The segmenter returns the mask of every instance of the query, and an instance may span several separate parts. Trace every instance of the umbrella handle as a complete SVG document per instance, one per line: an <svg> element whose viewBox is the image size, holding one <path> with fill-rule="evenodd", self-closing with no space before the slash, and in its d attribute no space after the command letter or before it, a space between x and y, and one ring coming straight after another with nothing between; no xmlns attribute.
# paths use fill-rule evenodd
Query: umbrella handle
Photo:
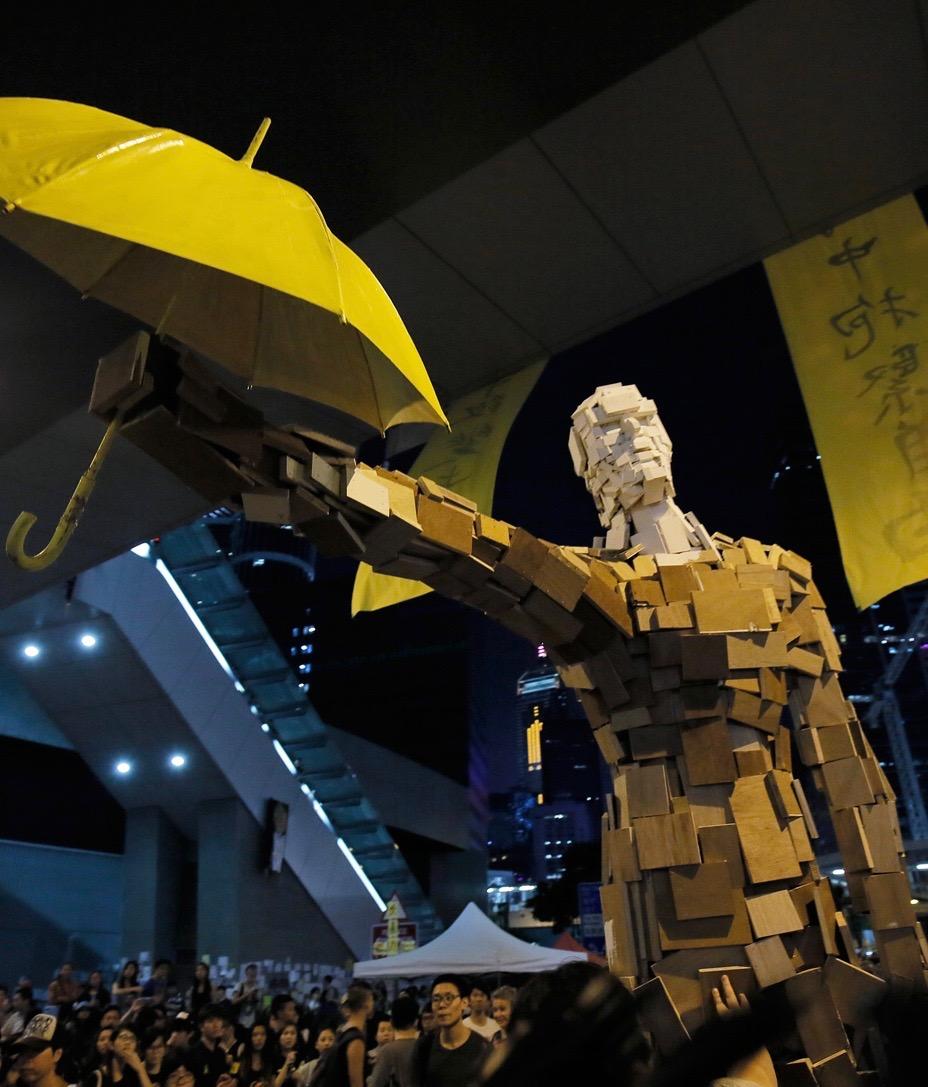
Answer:
<svg viewBox="0 0 928 1087"><path fill-rule="evenodd" d="M46 568L57 560L77 526L95 484L97 475L122 420L118 413L109 424L89 466L80 479L47 546L33 556L25 552L26 537L38 519L33 513L23 511L16 519L7 536L5 548L7 555L14 564L26 571L37 572Z"/></svg>

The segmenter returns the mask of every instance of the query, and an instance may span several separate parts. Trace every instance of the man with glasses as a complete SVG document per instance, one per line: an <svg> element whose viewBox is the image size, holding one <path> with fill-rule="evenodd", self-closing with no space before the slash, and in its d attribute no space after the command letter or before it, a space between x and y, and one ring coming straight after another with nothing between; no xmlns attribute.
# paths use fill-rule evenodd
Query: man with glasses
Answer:
<svg viewBox="0 0 928 1087"><path fill-rule="evenodd" d="M454 975L446 974L437 977L432 984L430 1002L438 1024L437 1032L423 1035L417 1043L412 1063L415 1087L470 1087L478 1081L480 1071L490 1051L487 1041L468 1027L463 1017L469 1003L466 994L471 990L464 980Z"/></svg>

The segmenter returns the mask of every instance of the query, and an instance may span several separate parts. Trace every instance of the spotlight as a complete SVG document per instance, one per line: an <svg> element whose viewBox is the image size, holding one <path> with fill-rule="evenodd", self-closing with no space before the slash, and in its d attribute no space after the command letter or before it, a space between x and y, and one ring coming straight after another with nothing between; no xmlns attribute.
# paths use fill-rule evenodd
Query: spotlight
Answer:
<svg viewBox="0 0 928 1087"><path fill-rule="evenodd" d="M132 765L128 760L123 759L116 762L114 769L118 775L125 776L132 772Z"/></svg>
<svg viewBox="0 0 928 1087"><path fill-rule="evenodd" d="M86 633L80 637L80 644L86 648L93 648L97 643L97 638L92 634Z"/></svg>
<svg viewBox="0 0 928 1087"><path fill-rule="evenodd" d="M169 762L172 767L179 769L184 767L187 763L187 759L185 755L178 753L176 753L170 756Z"/></svg>
<svg viewBox="0 0 928 1087"><path fill-rule="evenodd" d="M834 876L845 876L845 869L841 868L833 869L831 874Z"/></svg>
<svg viewBox="0 0 928 1087"><path fill-rule="evenodd" d="M27 644L22 651L24 656L30 659L36 658L40 655L41 651L40 647L34 644Z"/></svg>
<svg viewBox="0 0 928 1087"><path fill-rule="evenodd" d="M270 725L266 722L261 723L261 730L266 733L270 733Z"/></svg>

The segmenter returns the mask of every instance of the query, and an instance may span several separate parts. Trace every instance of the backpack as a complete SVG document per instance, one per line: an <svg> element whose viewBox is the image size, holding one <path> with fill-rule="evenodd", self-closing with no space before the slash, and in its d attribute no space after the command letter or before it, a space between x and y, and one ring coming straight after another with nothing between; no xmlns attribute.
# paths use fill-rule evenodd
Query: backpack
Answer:
<svg viewBox="0 0 928 1087"><path fill-rule="evenodd" d="M309 1080L308 1087L348 1087L347 1062L347 1048L351 1041L358 1039L364 1042L364 1035L355 1028L350 1028L339 1035L335 1044L321 1056Z"/></svg>

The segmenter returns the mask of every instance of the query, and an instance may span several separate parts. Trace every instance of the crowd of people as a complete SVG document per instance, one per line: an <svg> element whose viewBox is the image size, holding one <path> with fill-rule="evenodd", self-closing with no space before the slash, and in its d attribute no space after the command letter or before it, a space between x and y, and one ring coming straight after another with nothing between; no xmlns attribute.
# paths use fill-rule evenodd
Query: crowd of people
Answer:
<svg viewBox="0 0 928 1087"><path fill-rule="evenodd" d="M341 994L327 977L300 1005L291 993L262 993L255 966L246 967L242 981L232 987L214 983L205 964L197 967L192 985L183 993L174 985L171 964L162 960L143 983L136 964L128 962L108 988L98 971L80 981L67 963L52 980L43 1007L35 1002L30 981L23 977L13 993L0 985L0 1087L433 1087L555 1087L609 1084L639 1087L777 1087L777 1074L766 1044L793 1031L792 1009L769 992L752 1011L724 977L713 995L715 1018L670 1060L655 1062L650 1039L640 1026L635 998L607 971L587 963L574 963L535 977L519 989L444 973L427 988L408 986L388 1001L385 988L354 980ZM925 1002L891 992L879 1027L894 1040L891 1055L900 1069L922 1059L916 1046L926 1015ZM891 1082L913 1083L907 1071Z"/></svg>

